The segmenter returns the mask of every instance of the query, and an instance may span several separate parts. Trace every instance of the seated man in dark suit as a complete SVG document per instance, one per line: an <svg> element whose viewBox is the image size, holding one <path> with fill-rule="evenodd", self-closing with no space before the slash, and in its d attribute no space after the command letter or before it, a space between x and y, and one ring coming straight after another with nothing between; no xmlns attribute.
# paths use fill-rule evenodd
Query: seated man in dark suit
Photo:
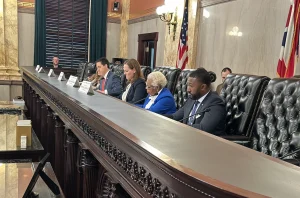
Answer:
<svg viewBox="0 0 300 198"><path fill-rule="evenodd" d="M226 67L227 68L223 68L221 74L222 79L222 83L217 86L216 91L220 96L220 94L224 84L224 82L228 74L232 73L232 70L230 68Z"/></svg>
<svg viewBox="0 0 300 198"><path fill-rule="evenodd" d="M220 136L224 134L226 114L225 105L224 101L217 94L211 90L210 86L211 82L209 73L203 68L200 68L192 72L191 72L187 82L188 85L187 90L190 96L190 97L186 102L183 107L173 114L166 116L175 120L180 121L191 126L212 134Z"/></svg>
<svg viewBox="0 0 300 198"><path fill-rule="evenodd" d="M58 68L59 66L59 58L57 57L53 57L52 62L53 62L53 66L54 68Z"/></svg>
<svg viewBox="0 0 300 198"><path fill-rule="evenodd" d="M122 92L122 88L121 84L120 77L116 75L112 72L109 69L109 61L105 58L101 58L96 61L97 71L99 76L100 75L102 79L100 81L99 90L97 90L97 92L105 94L116 97L117 96L119 96Z"/></svg>

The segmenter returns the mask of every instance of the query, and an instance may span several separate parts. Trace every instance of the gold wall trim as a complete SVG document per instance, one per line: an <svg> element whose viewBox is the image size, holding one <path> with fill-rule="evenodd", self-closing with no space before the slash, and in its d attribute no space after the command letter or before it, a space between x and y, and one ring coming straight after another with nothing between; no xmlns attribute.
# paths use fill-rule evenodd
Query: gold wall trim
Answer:
<svg viewBox="0 0 300 198"><path fill-rule="evenodd" d="M26 2L22 2L18 1L18 7L22 7L33 8L35 7L35 3Z"/></svg>
<svg viewBox="0 0 300 198"><path fill-rule="evenodd" d="M237 1L235 0L201 0L201 7L205 7L214 5L222 3L224 3L232 1Z"/></svg>
<svg viewBox="0 0 300 198"><path fill-rule="evenodd" d="M138 18L132 19L128 21L128 24L132 24L141 22L153 19L159 18L160 17L156 14L153 14L145 16Z"/></svg>

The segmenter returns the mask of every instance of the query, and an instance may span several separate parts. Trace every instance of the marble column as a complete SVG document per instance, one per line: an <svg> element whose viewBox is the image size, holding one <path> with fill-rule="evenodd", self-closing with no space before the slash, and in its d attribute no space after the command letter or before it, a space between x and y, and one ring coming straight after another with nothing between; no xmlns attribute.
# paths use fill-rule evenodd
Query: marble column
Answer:
<svg viewBox="0 0 300 198"><path fill-rule="evenodd" d="M21 80L21 74L19 73L18 62L18 9L16 0L0 0L0 9L1 7L0 14L0 80Z"/></svg>
<svg viewBox="0 0 300 198"><path fill-rule="evenodd" d="M122 0L122 6L121 23L120 41L120 58L128 58L128 23L130 11L130 0Z"/></svg>
<svg viewBox="0 0 300 198"><path fill-rule="evenodd" d="M188 17L188 63L186 67L187 68L197 68L196 64L197 46L197 41L199 28L194 28L199 26L200 16L200 2L199 4L197 0L189 0ZM177 26L176 31L175 40L173 40L173 25L171 28L171 33L169 34L168 26L166 26L165 44L164 53L164 65L173 66L175 67L178 53L178 45L180 36L180 32L182 23L184 6L184 0L182 0L181 4L177 6Z"/></svg>

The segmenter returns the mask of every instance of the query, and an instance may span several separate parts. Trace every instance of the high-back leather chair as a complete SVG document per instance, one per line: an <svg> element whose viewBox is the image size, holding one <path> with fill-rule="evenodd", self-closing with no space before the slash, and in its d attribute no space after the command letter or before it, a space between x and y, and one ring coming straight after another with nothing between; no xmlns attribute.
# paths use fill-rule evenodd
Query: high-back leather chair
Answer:
<svg viewBox="0 0 300 198"><path fill-rule="evenodd" d="M182 70L178 78L176 88L174 92L174 96L175 102L177 109L181 108L184 104L188 98L187 85L187 80L191 72L195 70L196 69L186 69Z"/></svg>
<svg viewBox="0 0 300 198"><path fill-rule="evenodd" d="M289 79L282 78L278 79L273 79L269 82L260 105L257 118L255 120L254 126L252 131L253 135L251 143L251 147L256 150L275 157L281 157L300 148L300 79L294 78ZM287 157L287 161L294 163L299 163L299 155L294 154Z"/></svg>
<svg viewBox="0 0 300 198"><path fill-rule="evenodd" d="M249 144L252 129L255 117L256 117L258 108L264 92L268 83L270 79L265 76L260 76L241 74L229 74L226 79L220 94L226 104L226 109L227 113L226 120L226 129L225 131L227 135L222 137L229 140L238 141L247 141Z"/></svg>
<svg viewBox="0 0 300 198"><path fill-rule="evenodd" d="M166 88L168 88L173 95L176 88L178 78L180 74L181 70L177 68L165 66L159 66L154 69L154 71L159 71L163 74L164 74L167 80L167 83Z"/></svg>
<svg viewBox="0 0 300 198"><path fill-rule="evenodd" d="M121 80L121 84L124 90L126 87L126 78L124 74L123 64L110 64L110 69L113 73L114 72L115 75L119 76Z"/></svg>
<svg viewBox="0 0 300 198"><path fill-rule="evenodd" d="M151 67L149 66L141 66L141 71L146 81L148 75L151 73Z"/></svg>

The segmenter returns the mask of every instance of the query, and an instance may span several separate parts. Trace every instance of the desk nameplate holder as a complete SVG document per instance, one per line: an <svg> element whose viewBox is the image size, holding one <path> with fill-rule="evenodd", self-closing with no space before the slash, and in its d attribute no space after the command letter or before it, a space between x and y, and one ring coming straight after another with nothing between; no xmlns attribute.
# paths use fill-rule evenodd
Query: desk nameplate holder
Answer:
<svg viewBox="0 0 300 198"><path fill-rule="evenodd" d="M40 68L40 65L37 65L35 69L37 72Z"/></svg>
<svg viewBox="0 0 300 198"><path fill-rule="evenodd" d="M42 68L44 67L40 67L38 71L38 73L45 73L44 69Z"/></svg>
<svg viewBox="0 0 300 198"><path fill-rule="evenodd" d="M58 78L58 81L65 81L66 79L64 73L65 72L60 72L60 74Z"/></svg>
<svg viewBox="0 0 300 198"><path fill-rule="evenodd" d="M54 73L53 69L50 69L48 75L50 77L55 77L56 75Z"/></svg>
<svg viewBox="0 0 300 198"><path fill-rule="evenodd" d="M71 75L69 78L68 82L67 80L67 85L70 86L75 87L79 87L80 85L78 79L78 77L74 76Z"/></svg>
<svg viewBox="0 0 300 198"><path fill-rule="evenodd" d="M81 84L81 85L78 91L84 93L88 95L94 95L94 91L93 91L91 82L87 81L83 81Z"/></svg>

